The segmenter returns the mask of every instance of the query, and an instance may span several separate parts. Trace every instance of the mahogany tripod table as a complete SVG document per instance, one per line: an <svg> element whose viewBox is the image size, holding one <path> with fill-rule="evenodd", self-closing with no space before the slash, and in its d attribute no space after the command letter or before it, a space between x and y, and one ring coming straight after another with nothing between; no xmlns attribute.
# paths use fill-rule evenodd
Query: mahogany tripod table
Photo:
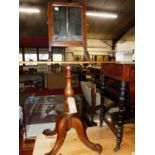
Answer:
<svg viewBox="0 0 155 155"><path fill-rule="evenodd" d="M91 149L100 153L102 152L102 148L100 144L95 144L91 142L88 138L86 134L86 132L81 121L76 115L75 108L72 108L75 110L71 110L72 107L74 107L74 92L72 88L71 79L71 72L74 66L68 65L64 67L64 68L67 74L66 75L66 85L64 93L65 97L64 106L65 104L65 111L63 115L64 116L59 116L56 121L56 126L54 130L52 131L48 129L44 130L43 133L43 134L47 136L51 136L57 134L57 138L55 143L53 147L50 152L49 152L44 155L54 155L58 152L61 147L63 143L68 130L71 128L75 128L76 132L80 139L85 145Z"/></svg>

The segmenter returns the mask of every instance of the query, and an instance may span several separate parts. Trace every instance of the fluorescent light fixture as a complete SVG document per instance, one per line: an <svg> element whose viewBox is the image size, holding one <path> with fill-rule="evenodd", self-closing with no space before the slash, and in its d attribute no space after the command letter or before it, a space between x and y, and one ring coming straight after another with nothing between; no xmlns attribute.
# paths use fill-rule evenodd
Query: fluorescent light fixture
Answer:
<svg viewBox="0 0 155 155"><path fill-rule="evenodd" d="M55 12L56 11L59 11L59 7L54 7Z"/></svg>
<svg viewBox="0 0 155 155"><path fill-rule="evenodd" d="M105 18L117 18L118 17L117 14L112 13L100 12L87 11L86 14L88 16L98 17Z"/></svg>
<svg viewBox="0 0 155 155"><path fill-rule="evenodd" d="M36 8L28 8L24 7L26 8L21 7L20 9L19 7L19 12L24 13L40 13L40 9Z"/></svg>

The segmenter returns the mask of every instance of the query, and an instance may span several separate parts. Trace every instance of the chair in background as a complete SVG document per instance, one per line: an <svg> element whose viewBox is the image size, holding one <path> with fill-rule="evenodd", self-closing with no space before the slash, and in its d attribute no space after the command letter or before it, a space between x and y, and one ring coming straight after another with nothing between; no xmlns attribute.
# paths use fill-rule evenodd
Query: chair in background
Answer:
<svg viewBox="0 0 155 155"><path fill-rule="evenodd" d="M81 88L83 93L84 98L86 102L85 108L84 108L86 112L88 115L89 117L90 115L90 121L91 125L96 125L99 121L99 116L98 119L95 120L96 115L100 116L99 115L99 113L101 101L101 96L99 92L98 92L96 88L96 84L95 84L91 82L87 82L81 81L80 84L81 84Z"/></svg>

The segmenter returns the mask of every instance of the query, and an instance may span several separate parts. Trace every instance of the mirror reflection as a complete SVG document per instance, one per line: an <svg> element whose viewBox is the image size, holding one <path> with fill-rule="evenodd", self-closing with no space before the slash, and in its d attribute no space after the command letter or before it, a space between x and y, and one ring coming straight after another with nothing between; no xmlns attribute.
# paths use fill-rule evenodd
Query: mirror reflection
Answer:
<svg viewBox="0 0 155 155"><path fill-rule="evenodd" d="M54 40L57 41L81 41L82 39L82 12L81 7L65 6L53 6L54 18Z"/></svg>

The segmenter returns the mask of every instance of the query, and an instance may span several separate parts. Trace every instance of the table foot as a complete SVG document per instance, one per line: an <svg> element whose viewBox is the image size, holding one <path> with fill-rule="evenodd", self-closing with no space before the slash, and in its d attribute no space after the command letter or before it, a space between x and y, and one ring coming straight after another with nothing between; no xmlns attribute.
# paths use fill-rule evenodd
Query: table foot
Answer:
<svg viewBox="0 0 155 155"><path fill-rule="evenodd" d="M115 152L116 152L120 149L120 145L116 145L116 147L112 150Z"/></svg>
<svg viewBox="0 0 155 155"><path fill-rule="evenodd" d="M64 118L66 117L62 118L57 127L57 138L55 143L51 151L50 152L45 154L46 155L54 155L58 152L62 145L64 141L66 134L66 133L68 129L68 123L66 118Z"/></svg>
<svg viewBox="0 0 155 155"><path fill-rule="evenodd" d="M57 122L54 130L48 129L46 129L41 133L47 136L52 136L57 134L57 131L58 125L62 118L62 116L58 116L56 120L56 122Z"/></svg>
<svg viewBox="0 0 155 155"><path fill-rule="evenodd" d="M75 117L74 117L71 119L72 127L75 128L80 139L83 143L84 144L91 149L99 153L103 152L102 151L102 146L99 144L95 144L89 141L89 139L88 139L82 123L79 118Z"/></svg>

